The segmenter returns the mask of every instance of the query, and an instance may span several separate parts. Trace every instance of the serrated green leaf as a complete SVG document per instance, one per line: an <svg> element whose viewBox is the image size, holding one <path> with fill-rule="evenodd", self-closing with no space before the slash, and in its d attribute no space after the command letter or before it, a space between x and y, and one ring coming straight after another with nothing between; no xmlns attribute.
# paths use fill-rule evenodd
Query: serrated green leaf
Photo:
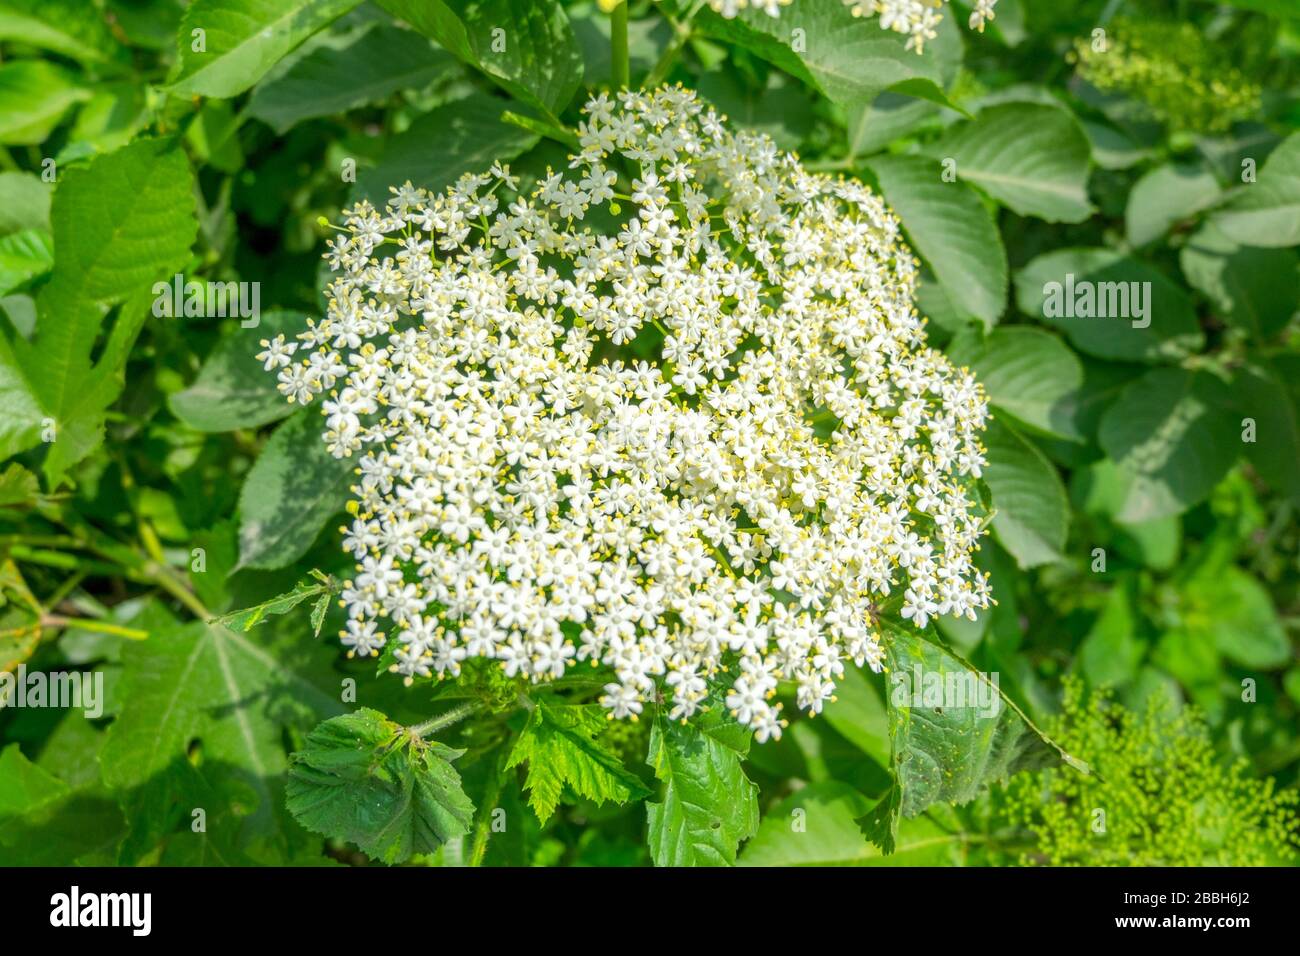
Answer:
<svg viewBox="0 0 1300 956"><path fill-rule="evenodd" d="M168 405L176 416L191 427L204 432L230 431L241 428L255 428L287 417L296 410L278 390L274 372L265 370L254 357L261 349L260 343L282 333L290 340L306 327L307 316L301 313L276 310L262 313L258 326L251 328L236 327L212 349L191 386L168 397Z"/></svg>
<svg viewBox="0 0 1300 956"><path fill-rule="evenodd" d="M1020 567L1027 568L1060 560L1067 539L1070 516L1068 498L1056 470L1041 452L1009 425L995 418L990 422L983 439L988 460L983 476L991 494L995 511L992 527L1000 542L1015 558Z"/></svg>
<svg viewBox="0 0 1300 956"><path fill-rule="evenodd" d="M1203 500L1235 462L1242 448L1238 427L1229 411L1233 402L1227 388L1209 373L1184 369L1153 369L1127 387L1101 419L1099 434L1100 447L1134 480L1124 507L1117 516L1120 520L1137 522L1182 512Z"/></svg>
<svg viewBox="0 0 1300 956"><path fill-rule="evenodd" d="M198 95L219 98L232 97L252 87L282 58L311 36L359 4L361 0L195 0L186 11L177 35L177 65L170 90L178 96ZM201 31L202 49L196 49L200 39L194 31Z"/></svg>
<svg viewBox="0 0 1300 956"><path fill-rule="evenodd" d="M652 724L647 762L663 785L659 802L647 802L648 836L651 856L656 866L707 866L734 865L739 844L755 834L758 824L757 788L745 775L740 761L749 748L746 733L744 750L733 749L729 742L712 733L706 721L699 726L672 722L659 715Z"/></svg>
<svg viewBox="0 0 1300 956"><path fill-rule="evenodd" d="M8 295L48 272L53 266L53 244L51 236L43 230L24 230L0 238L0 296Z"/></svg>
<svg viewBox="0 0 1300 956"><path fill-rule="evenodd" d="M18 60L0 65L0 144L39 145L47 139L50 133L72 106L90 96L73 73L51 62L40 60Z"/></svg>
<svg viewBox="0 0 1300 956"><path fill-rule="evenodd" d="M1020 102L983 108L975 119L955 126L926 151L938 159L954 159L957 178L981 187L1003 205L1023 216L1034 216L1050 222L1081 222L1094 212L1087 194L1090 152L1089 143L1072 115L1062 107Z"/></svg>
<svg viewBox="0 0 1300 956"><path fill-rule="evenodd" d="M693 20L694 31L740 46L821 90L830 100L849 112L866 108L878 94L890 89L949 105L942 88L953 61L960 57L960 42L950 24L942 24L939 36L921 56L905 48L905 40L894 32L880 29L878 22L855 17L840 0L801 0L797 13L776 18L751 5L728 19L706 7Z"/></svg>
<svg viewBox="0 0 1300 956"><path fill-rule="evenodd" d="M941 165L925 158L908 156L878 156L867 165L875 175L887 203L899 217L910 242L944 286L952 303L963 315L980 320L987 329L996 324L1005 307L1008 282L1007 257L993 219L969 186L959 182L943 182Z"/></svg>
<svg viewBox="0 0 1300 956"><path fill-rule="evenodd" d="M1076 355L1055 336L1043 330L1025 326L1011 326L994 329L983 343L963 342L948 349L952 361L969 367L984 389L990 403L995 409L1008 413L1021 423L1046 434L1078 442L1084 437L1078 422L1078 405L1084 378L1083 367Z"/></svg>
<svg viewBox="0 0 1300 956"><path fill-rule="evenodd" d="M459 70L453 57L431 45L427 38L416 32L381 23L359 33L341 47L322 45L292 64L288 70L259 84L254 90L246 114L265 122L282 133L305 119L344 113L364 105L380 102L402 90L420 90L439 77Z"/></svg>
<svg viewBox="0 0 1300 956"><path fill-rule="evenodd" d="M65 55L87 64L122 64L129 61L128 48L114 38L99 8L82 0L0 0L0 40L18 42Z"/></svg>
<svg viewBox="0 0 1300 956"><path fill-rule="evenodd" d="M330 455L321 436L325 422L314 408L307 408L277 427L246 477L240 493L239 568L275 569L287 566L307 551L330 517L342 510L356 463L353 459L337 459Z"/></svg>
<svg viewBox="0 0 1300 956"><path fill-rule="evenodd" d="M1065 248L1037 256L1015 274L1016 300L1021 312L1061 329L1080 351L1099 358L1152 363L1180 359L1203 347L1204 337L1186 292L1159 271L1113 248ZM1071 295L1076 306L1085 305L1084 295L1092 296L1091 318L1079 313L1085 310L1070 307ZM1139 299L1144 309L1136 309Z"/></svg>
<svg viewBox="0 0 1300 956"><path fill-rule="evenodd" d="M303 749L294 754L288 782L287 805L302 825L326 836L354 843L369 856L390 864L404 862L416 854L432 853L447 841L467 833L473 821L474 806L462 789L460 777L450 763L463 753L432 741L425 741L376 711L364 709L326 720L310 732Z"/></svg>
<svg viewBox="0 0 1300 956"><path fill-rule="evenodd" d="M1180 266L1188 282L1210 300L1219 316L1248 333L1257 342L1266 341L1286 328L1300 306L1300 257L1293 249L1272 249L1241 245L1228 238L1211 223L1207 223L1187 240L1179 255Z"/></svg>
<svg viewBox="0 0 1300 956"><path fill-rule="evenodd" d="M1243 245L1271 247L1300 245L1300 133L1294 133L1277 146L1257 172L1255 182L1241 185L1231 202L1214 215L1212 222L1229 238Z"/></svg>
<svg viewBox="0 0 1300 956"><path fill-rule="evenodd" d="M555 0L378 0L380 6L433 40L468 65L479 70L513 96L550 114L557 114L566 107L583 79L583 65L580 48L562 6Z"/></svg>
<svg viewBox="0 0 1300 956"><path fill-rule="evenodd" d="M305 601L315 598L316 603L312 613L312 620L315 636L319 636L320 628L331 597L337 590L337 585L331 578L313 583L305 578L290 591L253 606L223 615L208 623L224 626L236 631L247 632L257 625L264 622L267 617L286 614Z"/></svg>
<svg viewBox="0 0 1300 956"><path fill-rule="evenodd" d="M1222 190L1214 176L1200 165L1167 163L1146 172L1134 185L1130 192L1125 210L1125 223L1128 242L1135 247L1147 245L1161 238L1175 225L1213 206L1220 201Z"/></svg>
<svg viewBox="0 0 1300 956"><path fill-rule="evenodd" d="M598 705L572 705L552 704L543 699L537 701L509 756L506 769L528 762L525 787L529 792L529 803L543 824L552 816L567 788L579 796L600 803L610 801L621 804L646 796L648 791L597 738L607 725L606 711Z"/></svg>
<svg viewBox="0 0 1300 956"><path fill-rule="evenodd" d="M120 392L126 357L147 316L152 284L184 263L197 230L192 177L184 153L168 140L140 140L115 152L99 156L87 166L66 171L53 201L51 220L56 256L53 272L37 298L39 316L33 341L0 342L0 399L9 427L0 431L0 458L37 444L48 418L56 430L43 467L51 484L57 484L67 470L103 440L103 413ZM108 307L123 304L96 363L91 360Z"/></svg>
<svg viewBox="0 0 1300 956"><path fill-rule="evenodd" d="M887 625L886 650L890 677L889 702L895 783L899 789L898 812L905 818L916 817L935 803L969 803L989 786L1023 770L1046 766L1059 759L1084 772L1088 769L1038 730L1005 694L992 675L977 671L961 658L934 641L930 634L907 626Z"/></svg>

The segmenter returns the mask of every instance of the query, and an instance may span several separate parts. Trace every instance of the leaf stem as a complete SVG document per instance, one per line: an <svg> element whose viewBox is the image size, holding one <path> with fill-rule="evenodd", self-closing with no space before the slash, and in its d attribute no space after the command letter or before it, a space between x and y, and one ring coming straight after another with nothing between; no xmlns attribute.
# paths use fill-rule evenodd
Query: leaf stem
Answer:
<svg viewBox="0 0 1300 956"><path fill-rule="evenodd" d="M461 721L481 709L483 705L477 701L462 704L419 724L412 726L409 730L414 734L424 737Z"/></svg>

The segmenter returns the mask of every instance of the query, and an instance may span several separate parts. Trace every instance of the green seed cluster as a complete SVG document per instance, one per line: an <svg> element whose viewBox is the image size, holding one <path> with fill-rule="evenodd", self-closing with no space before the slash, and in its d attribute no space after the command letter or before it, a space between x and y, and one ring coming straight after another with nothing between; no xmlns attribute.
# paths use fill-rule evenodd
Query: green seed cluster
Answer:
<svg viewBox="0 0 1300 956"><path fill-rule="evenodd" d="M1087 694L1076 680L1066 684L1063 715L1056 720L1055 736L1066 750L1086 761L1094 771L1088 776L1064 767L1014 778L1005 792L1005 810L1013 823L1031 831L1037 839L1036 851L1023 855L1021 864L1116 866L1221 866L1274 865L1294 861L1300 846L1300 820L1296 816L1297 793L1277 790L1272 779L1251 779L1245 760L1229 764L1217 758L1202 717L1190 708L1175 713L1167 699L1155 695L1141 714L1121 708L1104 693Z"/></svg>

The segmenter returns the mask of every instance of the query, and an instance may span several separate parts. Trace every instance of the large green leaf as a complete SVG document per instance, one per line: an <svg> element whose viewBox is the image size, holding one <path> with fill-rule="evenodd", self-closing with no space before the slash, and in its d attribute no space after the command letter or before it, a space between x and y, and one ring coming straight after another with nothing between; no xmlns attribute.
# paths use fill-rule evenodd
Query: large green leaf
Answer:
<svg viewBox="0 0 1300 956"><path fill-rule="evenodd" d="M1015 558L1020 567L1027 568L1060 560L1067 539L1070 515L1068 498L1057 471L1038 449L1009 425L995 418L989 424L984 436L987 462L983 477L989 488L995 511L992 527L1000 542Z"/></svg>
<svg viewBox="0 0 1300 956"><path fill-rule="evenodd" d="M657 866L734 865L739 844L753 835L758 825L757 787L745 776L741 762L749 747L749 732L737 733L735 726L706 714L697 725L671 722L659 714L652 724L647 762L663 785L660 801L647 803L648 835L651 857Z"/></svg>
<svg viewBox="0 0 1300 956"><path fill-rule="evenodd" d="M621 764L617 756L597 740L607 725L606 711L598 705L567 705L551 703L543 699L537 701L508 758L506 769L527 763L526 788L529 792L529 803L543 824L551 817L567 788L579 796L600 803L608 801L621 804L646 796L647 792L641 782Z"/></svg>
<svg viewBox="0 0 1300 956"><path fill-rule="evenodd" d="M14 41L62 54L87 64L119 65L130 61L129 48L117 41L98 7L83 0L0 0L0 41Z"/></svg>
<svg viewBox="0 0 1300 956"><path fill-rule="evenodd" d="M1291 645L1268 591L1254 576L1234 565L1221 568L1210 566L1192 577L1185 587L1187 612L1183 623L1191 639L1210 644L1232 662L1248 668L1271 669L1286 665L1292 658Z"/></svg>
<svg viewBox="0 0 1300 956"><path fill-rule="evenodd" d="M53 190L52 186L31 173L11 172L0 172L0 236L27 229L49 230L50 225L49 214Z"/></svg>
<svg viewBox="0 0 1300 956"><path fill-rule="evenodd" d="M957 178L976 184L1006 206L1023 216L1033 216L1053 222L1081 222L1094 212L1087 194L1090 152L1089 143L1074 118L1063 108L1019 101L983 109L974 120L956 126L927 150L932 157L955 160Z"/></svg>
<svg viewBox="0 0 1300 956"><path fill-rule="evenodd" d="M51 217L55 251L55 269L37 299L39 317L34 338L0 346L0 396L9 426L0 430L0 458L36 445L47 417L57 428L44 467L52 484L103 440L103 413L120 392L127 354L146 318L154 282L173 273L185 262L196 231L192 177L184 153L169 140L142 140L64 173L53 202ZM123 304L96 362L91 359L108 307Z"/></svg>
<svg viewBox="0 0 1300 956"><path fill-rule="evenodd" d="M1016 300L1021 312L1060 328L1079 350L1099 358L1156 363L1181 358L1201 348L1204 338L1187 294L1159 271L1113 248L1065 248L1037 256L1015 274ZM1089 309L1085 295L1094 303Z"/></svg>
<svg viewBox="0 0 1300 956"><path fill-rule="evenodd" d="M278 390L274 371L268 371L253 358L261 349L259 343L282 333L291 340L306 327L307 317L300 313L276 310L261 314L258 326L251 328L238 327L220 341L209 354L193 383L185 389L169 396L168 403L173 413L190 427L207 432L229 431L241 428L255 428L289 416L295 409Z"/></svg>
<svg viewBox="0 0 1300 956"><path fill-rule="evenodd" d="M1219 316L1248 333L1257 342L1263 342L1285 329L1300 306L1300 258L1294 250L1282 248L1275 249L1241 245L1228 238L1212 223L1208 223L1189 238L1180 251L1180 266L1189 283L1209 299Z"/></svg>
<svg viewBox="0 0 1300 956"><path fill-rule="evenodd" d="M1130 192L1125 212L1126 233L1130 245L1138 247L1152 243L1164 236L1173 226L1215 205L1221 198L1222 190L1214 176L1201 165L1166 163L1147 172L1135 184Z"/></svg>
<svg viewBox="0 0 1300 956"><path fill-rule="evenodd" d="M185 13L177 38L178 57L171 88L178 95L198 95L221 98L232 97L252 87L282 58L319 30L358 5L362 0L194 0ZM196 31L201 31L202 49L195 49L199 45Z"/></svg>
<svg viewBox="0 0 1300 956"><path fill-rule="evenodd" d="M337 459L330 455L323 440L324 421L314 408L307 408L277 427L246 477L240 493L239 568L275 569L287 566L306 552L331 516L342 511L356 459Z"/></svg>
<svg viewBox="0 0 1300 956"><path fill-rule="evenodd" d="M481 93L474 94L441 106L416 119L409 128L389 141L379 164L359 175L352 199L368 198L381 206L388 196L389 186L398 186L407 181L434 191L441 191L467 172L483 172L496 160L506 161L522 153L537 141L536 136L500 119L506 102Z"/></svg>
<svg viewBox="0 0 1300 956"><path fill-rule="evenodd" d="M76 103L89 98L90 93L71 72L52 62L41 60L19 60L0 65L0 144L37 145L43 143L68 110Z"/></svg>
<svg viewBox="0 0 1300 956"><path fill-rule="evenodd" d="M948 832L927 818L902 821L893 854L887 856L863 836L858 821L870 809L871 801L847 784L836 781L820 781L801 788L768 811L764 817L756 835L744 848L739 861L742 866L929 866L954 864L963 847L964 833Z"/></svg>
<svg viewBox="0 0 1300 956"><path fill-rule="evenodd" d="M1212 221L1229 238L1243 245L1276 247L1300 245L1300 133L1293 133L1276 148L1257 172L1256 182L1241 185L1233 201L1214 216Z"/></svg>
<svg viewBox="0 0 1300 956"><path fill-rule="evenodd" d="M960 41L947 23L922 56L905 49L905 40L893 31L882 30L874 20L855 18L841 0L800 0L797 11L773 18L752 5L728 20L707 7L698 13L693 24L695 31L742 47L821 90L832 101L849 112L867 108L879 93L894 87L900 93L946 103L942 84L951 61L960 57Z"/></svg>
<svg viewBox="0 0 1300 956"><path fill-rule="evenodd" d="M303 749L294 754L288 780L287 806L301 824L320 834L354 843L369 856L389 864L407 861L414 855L433 852L445 842L468 832L475 810L462 788L461 779L450 763L464 752L424 739L373 710L363 709L324 721L309 734Z"/></svg>
<svg viewBox="0 0 1300 956"><path fill-rule="evenodd" d="M1124 507L1117 516L1122 521L1141 521L1181 512L1202 501L1233 465L1242 447L1237 423L1231 414L1232 396L1224 384L1208 373L1178 368L1153 369L1127 387L1101 419L1099 434L1100 446L1133 481Z"/></svg>
<svg viewBox="0 0 1300 956"><path fill-rule="evenodd" d="M178 855L214 854L226 862L242 862L242 855L286 847L281 805L288 760L283 740L288 728L304 732L322 718L342 711L338 698L315 667L306 665L303 655L319 655L323 651L292 632L276 636L262 629L258 643L225 628L201 623L179 624L152 610L135 623L150 630L147 640L126 642L122 650L122 709L110 728L101 757L105 782L121 794L135 833L131 842L141 846L175 826L178 809L186 824L172 840ZM188 825L191 807L202 807L208 816L208 833L193 833Z"/></svg>
<svg viewBox="0 0 1300 956"><path fill-rule="evenodd" d="M458 69L453 58L434 47L419 33L382 23L351 37L344 46L322 45L293 63L289 69L258 85L249 102L247 115L264 121L282 133L304 119L344 113L359 106L381 102L400 90L424 88L437 78Z"/></svg>
<svg viewBox="0 0 1300 956"><path fill-rule="evenodd" d="M52 239L47 232L32 229L0 237L0 296L7 295L48 272L53 267L53 252Z"/></svg>
<svg viewBox="0 0 1300 956"><path fill-rule="evenodd" d="M956 343L947 351L954 362L969 367L983 387L991 405L1038 431L1068 440L1081 440L1083 436L1078 425L1080 392L1084 379L1083 367L1075 353L1051 333L1027 325L996 328L982 344L967 339Z"/></svg>
<svg viewBox="0 0 1300 956"><path fill-rule="evenodd" d="M886 646L890 680L889 706L896 792L886 798L889 821L880 841L887 845L891 837L897 841L897 817L915 817L935 803L965 803L976 797L988 786L1022 770L1045 766L1060 758L1084 773L1088 768L1045 736L1003 692L997 675L974 670L970 664L934 641L930 634L911 627L889 625Z"/></svg>
<svg viewBox="0 0 1300 956"><path fill-rule="evenodd" d="M878 156L868 163L888 204L897 213L914 248L925 259L958 311L992 328L1005 308L1008 280L1006 253L992 217L970 187L961 182L943 182L941 164L921 157L901 156Z"/></svg>
<svg viewBox="0 0 1300 956"><path fill-rule="evenodd" d="M556 115L569 103L583 78L583 64L579 44L558 0L377 0L380 6L405 21L471 67L478 69L517 99Z"/></svg>
<svg viewBox="0 0 1300 956"><path fill-rule="evenodd" d="M1270 362L1262 360L1243 366L1235 372L1232 385L1235 407L1243 417L1253 419L1255 424L1255 440L1243 444L1246 455L1260 476L1278 492L1300 499L1300 415L1296 401L1297 374L1300 370L1300 363L1287 356L1281 361Z"/></svg>

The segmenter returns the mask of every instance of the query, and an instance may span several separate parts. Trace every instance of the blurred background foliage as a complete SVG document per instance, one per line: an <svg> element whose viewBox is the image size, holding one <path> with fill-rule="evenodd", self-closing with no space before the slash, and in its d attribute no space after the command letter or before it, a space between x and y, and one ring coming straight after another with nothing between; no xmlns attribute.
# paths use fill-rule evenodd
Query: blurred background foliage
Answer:
<svg viewBox="0 0 1300 956"><path fill-rule="evenodd" d="M995 411L986 482L998 516L980 556L999 604L976 623L943 621L942 637L1099 774L1085 779L1066 766L1021 775L958 807L940 803L901 823L894 855L883 857L862 823L891 790L890 731L885 680L851 673L822 719L796 719L780 742L749 748L763 821L739 853L740 864L1176 864L1293 862L1300 767L1300 523L1300 334L1300 10L1292 0L1003 0L983 36L957 28L959 2L921 58L834 0L794 0L778 20L634 0L630 12L631 79L681 82L818 169L860 177L884 192L924 265L920 304L935 343L978 373ZM350 570L336 543L349 470L325 456L313 421L284 404L252 358L259 339L297 330L322 307L322 217L407 179L436 189L499 158L529 178L565 162L562 127L575 125L584 90L610 85L609 18L591 2L449 2L473 42L437 46L415 3L336 0L0 0L0 459L0 617L0 670L77 670L105 678L104 714L36 708L0 710L0 863L361 863L364 855L306 832L283 807L287 760L318 720L364 704L405 723L423 720L435 698L473 694L506 701L498 715L460 730L466 792L496 788L496 744L519 726L497 672L470 668L458 687L402 684L338 653L330 603L320 640L307 619L323 588L248 630L207 626L208 619ZM648 864L642 806L599 806L572 794L543 827L508 774L496 801L518 825L479 848L450 843L426 863ZM1152 284L1152 324L1046 317L1043 287L1067 275ZM149 286L173 276L260 283L261 325L242 329L237 318L156 318ZM601 739L650 788L646 726L615 722ZM522 40L498 60L473 38L500 22ZM356 699L339 701L343 679L356 679ZM206 830L194 832L192 808L206 808Z"/></svg>

